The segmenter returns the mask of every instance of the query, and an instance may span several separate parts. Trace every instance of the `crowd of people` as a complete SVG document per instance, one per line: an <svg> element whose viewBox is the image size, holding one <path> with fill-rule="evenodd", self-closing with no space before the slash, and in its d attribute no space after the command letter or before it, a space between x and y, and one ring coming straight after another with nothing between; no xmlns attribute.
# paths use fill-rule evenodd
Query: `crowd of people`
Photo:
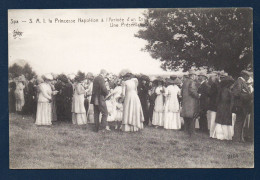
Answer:
<svg viewBox="0 0 260 180"><path fill-rule="evenodd" d="M191 69L188 74L180 77L174 75L164 78L159 76L155 78L144 75L134 75L130 71L118 76L109 73L105 70L101 70L100 74L95 76L91 73L81 73L77 75L71 74L67 75L61 74L60 75L48 74L28 80L22 75L13 79L9 79L9 111L12 113L16 112L22 115L26 114L33 115L36 125L50 125L55 121L66 121L76 125L85 125L91 123L95 124L95 131L111 131L112 127L122 131L138 131L144 128L144 126L153 126L157 128L186 131L189 136L194 136L195 128L198 128L201 133L207 133L209 137L224 140L230 140L242 142L246 141L253 141L253 127L254 123L253 116L253 73L245 70L242 71L239 77L235 80L223 71L214 71L207 74L202 72L198 73Z"/></svg>

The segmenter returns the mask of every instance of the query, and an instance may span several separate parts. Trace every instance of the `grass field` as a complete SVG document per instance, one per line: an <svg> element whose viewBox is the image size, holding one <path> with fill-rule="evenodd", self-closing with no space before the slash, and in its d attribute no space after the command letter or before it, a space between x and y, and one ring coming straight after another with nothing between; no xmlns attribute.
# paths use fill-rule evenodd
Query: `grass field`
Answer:
<svg viewBox="0 0 260 180"><path fill-rule="evenodd" d="M10 168L15 169L48 169L93 168L213 168L211 167L219 168L254 167L254 147L252 143L235 143L231 141L222 141L211 139L205 134L197 133L190 139L185 132L179 131L160 129L156 129L152 127L146 127L143 131L135 133L124 133L113 130L112 132L101 132L97 133L93 132L93 125L79 126L64 122L56 122L50 127L38 126L34 125L34 121L30 116L25 116L24 119L20 115L10 114L9 120L10 152Z"/></svg>

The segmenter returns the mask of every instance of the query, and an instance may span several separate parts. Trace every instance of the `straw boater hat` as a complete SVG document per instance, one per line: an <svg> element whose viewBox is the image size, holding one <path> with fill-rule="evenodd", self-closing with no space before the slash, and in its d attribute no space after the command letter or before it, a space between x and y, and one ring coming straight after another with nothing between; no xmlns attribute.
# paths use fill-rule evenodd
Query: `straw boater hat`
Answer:
<svg viewBox="0 0 260 180"><path fill-rule="evenodd" d="M228 75L229 74L223 71L222 70L219 74L220 77L223 78L227 77Z"/></svg>
<svg viewBox="0 0 260 180"><path fill-rule="evenodd" d="M53 80L53 78L52 74L45 74L44 76L43 74L43 78L46 80Z"/></svg>
<svg viewBox="0 0 260 180"><path fill-rule="evenodd" d="M249 71L243 70L241 71L241 75L246 75L250 77L252 75Z"/></svg>
<svg viewBox="0 0 260 180"><path fill-rule="evenodd" d="M200 76L202 76L208 78L206 74L207 73L201 72L197 75Z"/></svg>
<svg viewBox="0 0 260 180"><path fill-rule="evenodd" d="M189 75L197 75L195 71L191 69L190 71L189 69Z"/></svg>

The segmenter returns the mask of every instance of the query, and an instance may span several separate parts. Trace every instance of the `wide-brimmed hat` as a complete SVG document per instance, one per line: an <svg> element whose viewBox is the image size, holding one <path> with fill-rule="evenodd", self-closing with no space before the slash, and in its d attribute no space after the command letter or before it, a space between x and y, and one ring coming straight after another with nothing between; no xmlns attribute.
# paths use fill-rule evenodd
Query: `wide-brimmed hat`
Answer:
<svg viewBox="0 0 260 180"><path fill-rule="evenodd" d="M128 73L133 73L128 69L124 69L119 73L119 77L123 77Z"/></svg>
<svg viewBox="0 0 260 180"><path fill-rule="evenodd" d="M207 77L206 73L202 72L201 71L198 75L198 76L202 76L207 78Z"/></svg>
<svg viewBox="0 0 260 180"><path fill-rule="evenodd" d="M83 73L78 74L75 78L75 81L80 82L85 80L86 78L85 74Z"/></svg>
<svg viewBox="0 0 260 180"><path fill-rule="evenodd" d="M139 77L140 80L144 80L148 82L150 81L150 79L147 75L141 74Z"/></svg>
<svg viewBox="0 0 260 180"><path fill-rule="evenodd" d="M161 82L162 83L166 81L160 76L159 76L152 82L156 83Z"/></svg>
<svg viewBox="0 0 260 180"><path fill-rule="evenodd" d="M43 74L43 79L48 80L53 80L53 78L52 74L45 74L44 76Z"/></svg>
<svg viewBox="0 0 260 180"><path fill-rule="evenodd" d="M228 75L229 74L223 71L220 71L219 74L220 77L223 78L227 77Z"/></svg>
<svg viewBox="0 0 260 180"><path fill-rule="evenodd" d="M124 76L123 74L123 78L133 78L135 76L130 72L126 73Z"/></svg>
<svg viewBox="0 0 260 180"><path fill-rule="evenodd" d="M175 80L177 77L177 75L171 75L170 78L171 80Z"/></svg>
<svg viewBox="0 0 260 180"><path fill-rule="evenodd" d="M246 70L242 70L241 72L241 76L242 75L252 76L252 72L251 74L250 72Z"/></svg>
<svg viewBox="0 0 260 180"><path fill-rule="evenodd" d="M233 84L235 81L231 76L225 76L227 77L223 77L223 79L221 81L222 84L229 85Z"/></svg>
<svg viewBox="0 0 260 180"><path fill-rule="evenodd" d="M193 69L189 70L189 75L197 75L195 71L196 70L191 70Z"/></svg>

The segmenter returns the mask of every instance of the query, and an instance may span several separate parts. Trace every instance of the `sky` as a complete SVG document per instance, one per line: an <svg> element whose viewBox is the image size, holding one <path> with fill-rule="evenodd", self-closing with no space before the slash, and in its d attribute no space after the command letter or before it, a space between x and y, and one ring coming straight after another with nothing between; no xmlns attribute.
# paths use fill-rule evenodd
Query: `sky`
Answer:
<svg viewBox="0 0 260 180"><path fill-rule="evenodd" d="M116 22L115 18L120 21L120 19L124 19L124 23L130 22L137 23L142 22L144 9L102 9L90 10L78 9L76 10L9 10L8 15L9 22L8 27L9 65L21 59L28 61L37 74L54 73L75 73L79 70L86 72L98 73L103 68L110 72L117 74L123 69L128 69L134 73L155 74L164 74L165 72L160 67L160 62L152 58L148 53L140 50L145 47L146 41L133 36L139 29L139 27L110 27L110 23L119 24L122 22ZM86 19L98 19L98 22L79 23L77 18ZM55 21L56 17L58 19L75 21L75 23L60 23L60 21ZM36 23L36 19L40 19L41 23ZM18 34L15 39L13 34ZM31 18L33 23L29 23ZM49 19L53 21L49 24ZM102 18L105 22L100 22Z"/></svg>

